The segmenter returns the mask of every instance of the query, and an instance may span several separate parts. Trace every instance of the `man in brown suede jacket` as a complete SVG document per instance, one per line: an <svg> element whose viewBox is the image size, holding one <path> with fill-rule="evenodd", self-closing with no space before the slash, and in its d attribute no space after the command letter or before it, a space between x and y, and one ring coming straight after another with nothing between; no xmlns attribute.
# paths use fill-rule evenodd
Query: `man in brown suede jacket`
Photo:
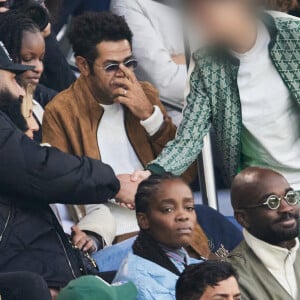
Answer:
<svg viewBox="0 0 300 300"><path fill-rule="evenodd" d="M43 141L66 152L81 156L83 155L109 163L117 174L130 174L137 170L141 170L160 153L165 144L175 137L176 129L160 101L157 90L150 83L138 82L133 71L138 64L132 53L132 34L123 17L116 16L110 13L87 13L76 18L71 27L70 38L75 54L76 62L81 74L77 81L66 90L59 94L46 108L43 123ZM74 243L80 248L93 252L101 248L105 245L111 245L113 241L118 242L133 236L139 229L136 221L135 212L112 201L106 205L65 207L58 205L56 209L66 232L72 233L76 237ZM193 172L188 172L185 176L188 182L193 180ZM201 230L200 234L206 240L205 234ZM73 225L78 223L78 227Z"/></svg>

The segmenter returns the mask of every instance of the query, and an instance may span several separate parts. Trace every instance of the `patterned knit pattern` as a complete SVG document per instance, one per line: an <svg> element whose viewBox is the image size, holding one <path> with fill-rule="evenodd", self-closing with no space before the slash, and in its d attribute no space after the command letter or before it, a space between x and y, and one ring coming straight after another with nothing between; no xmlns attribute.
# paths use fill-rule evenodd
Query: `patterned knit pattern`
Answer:
<svg viewBox="0 0 300 300"><path fill-rule="evenodd" d="M238 171L241 161L241 136L242 124L241 105L237 82L238 71L239 65L227 56L219 56L214 53L202 50L193 55L196 65L190 79L190 92L187 98L187 105L184 111L184 119L178 130L176 138L167 144L161 155L147 167L155 173L158 169L178 175L182 174L192 163L197 158L203 147L203 139L213 125L216 136L216 145L221 163L224 180L229 184ZM300 104L300 21L289 17L277 17L273 19L269 15L268 20L270 24L266 24L273 35L270 47L270 55L274 65L288 88L293 98Z"/></svg>

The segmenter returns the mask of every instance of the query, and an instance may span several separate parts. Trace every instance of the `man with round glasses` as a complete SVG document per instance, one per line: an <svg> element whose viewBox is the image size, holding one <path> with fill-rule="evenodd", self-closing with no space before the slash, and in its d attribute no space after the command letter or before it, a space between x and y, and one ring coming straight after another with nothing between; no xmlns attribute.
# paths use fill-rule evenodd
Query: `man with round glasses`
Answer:
<svg viewBox="0 0 300 300"><path fill-rule="evenodd" d="M71 28L69 37L75 53L76 62L81 74L77 81L68 89L57 96L46 108L43 123L43 141L64 151L76 155L84 155L101 160L111 165L116 174L131 174L137 169L142 170L153 159L159 154L166 143L175 137L176 129L161 103L156 89L151 84L137 81L134 71L138 63L132 52L132 34L124 18L105 11L105 13L86 13L74 19ZM79 207L58 207L66 231L69 232L73 224L79 221L78 227L89 235L87 237L75 227L76 243L79 248L93 252L100 249L104 246L127 239L139 231L134 211L120 205L112 201L107 205ZM86 247L84 241L92 239L96 242ZM121 181L130 180L129 178L120 178Z"/></svg>
<svg viewBox="0 0 300 300"><path fill-rule="evenodd" d="M299 194L293 190L285 178L280 174L272 170L256 167L252 167L246 169L236 176L233 182L231 191L232 205L234 209L235 216L240 225L245 229L243 231L245 239L230 255L228 259L238 271L242 293L242 299L266 299L279 300L300 299L300 295L298 288L300 281L300 270L299 233Z"/></svg>

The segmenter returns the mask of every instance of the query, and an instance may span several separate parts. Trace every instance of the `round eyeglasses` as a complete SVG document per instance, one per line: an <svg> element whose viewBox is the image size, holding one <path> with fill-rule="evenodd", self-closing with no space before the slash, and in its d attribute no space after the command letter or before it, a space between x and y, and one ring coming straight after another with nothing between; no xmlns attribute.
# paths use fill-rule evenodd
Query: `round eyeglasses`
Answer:
<svg viewBox="0 0 300 300"><path fill-rule="evenodd" d="M241 207L241 209L250 209L262 207L267 206L269 209L273 210L277 210L280 206L281 205L281 201L285 200L290 206L295 206L299 204L299 193L291 190L292 191L287 192L286 196L282 197L280 197L276 195L270 195L264 203L257 205L245 207Z"/></svg>

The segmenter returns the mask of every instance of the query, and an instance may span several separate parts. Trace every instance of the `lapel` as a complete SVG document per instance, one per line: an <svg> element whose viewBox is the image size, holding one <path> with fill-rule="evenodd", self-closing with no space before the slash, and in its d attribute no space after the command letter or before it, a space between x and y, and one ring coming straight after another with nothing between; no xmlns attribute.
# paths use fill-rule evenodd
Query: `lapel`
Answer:
<svg viewBox="0 0 300 300"><path fill-rule="evenodd" d="M284 82L288 88L292 96L295 100L300 106L300 41L299 20L290 18L274 18L273 23L276 28L274 31L277 30L277 36L274 35L272 43L270 45L270 54L274 64L278 72L281 76Z"/></svg>
<svg viewBox="0 0 300 300"><path fill-rule="evenodd" d="M101 159L98 145L97 140L97 135L98 125L102 116L104 111L102 107L96 102L93 96L86 83L86 79L82 76L75 82L73 89L73 93L75 98L77 109L77 118L74 123L77 125L76 132L76 139L75 143L79 141L80 145L77 148L74 154L82 156L88 156L94 159Z"/></svg>
<svg viewBox="0 0 300 300"><path fill-rule="evenodd" d="M281 299L288 300L293 300L289 293L286 291L273 275L265 266L246 243L247 242L243 241L243 246L241 247L241 251L240 255L245 257L246 262L250 262L254 271L255 269L255 274L253 274L254 280L260 283L264 289L268 289L274 286L274 299L279 299L279 295L285 298L281 298ZM295 270L297 277L300 276L299 271L298 267L300 262L300 253L298 249L297 258L295 264ZM300 300L298 292L297 300Z"/></svg>

